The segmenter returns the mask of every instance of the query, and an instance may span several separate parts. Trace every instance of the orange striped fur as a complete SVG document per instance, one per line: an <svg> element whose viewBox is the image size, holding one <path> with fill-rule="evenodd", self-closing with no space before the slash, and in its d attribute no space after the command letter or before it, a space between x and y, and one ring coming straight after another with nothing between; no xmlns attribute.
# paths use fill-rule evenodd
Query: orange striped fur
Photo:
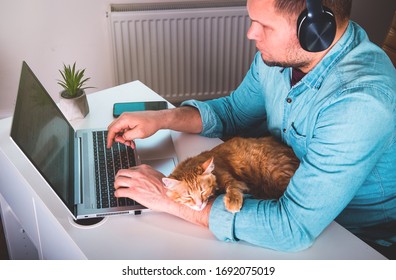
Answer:
<svg viewBox="0 0 396 280"><path fill-rule="evenodd" d="M197 210L202 210L206 205L210 197L216 194L225 193L224 200L225 206L229 212L238 212L243 205L243 193L249 193L259 199L279 199L283 194L292 176L299 165L299 161L294 154L291 148L277 141L274 137L250 138L235 137L208 151L203 152L197 156L189 158L178 164L174 171L167 178L163 178L164 186L168 188L167 195L174 200Z"/></svg>

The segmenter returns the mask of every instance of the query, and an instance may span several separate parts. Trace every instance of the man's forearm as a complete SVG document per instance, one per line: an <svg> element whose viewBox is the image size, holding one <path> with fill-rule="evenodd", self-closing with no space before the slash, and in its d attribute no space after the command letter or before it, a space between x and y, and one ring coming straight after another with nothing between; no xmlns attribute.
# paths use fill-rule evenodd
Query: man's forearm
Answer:
<svg viewBox="0 0 396 280"><path fill-rule="evenodd" d="M164 121L162 129L169 129L182 132L191 133L200 133L202 130L202 124L201 117L199 112L196 108L189 106L185 106L177 108L162 111L163 112Z"/></svg>
<svg viewBox="0 0 396 280"><path fill-rule="evenodd" d="M192 209L187 206L178 203L174 205L177 207L170 209L169 213L179 217L185 220L198 225L206 227L209 227L209 216L212 204L213 204L213 200L212 200L210 201L209 201L207 206L201 211L197 211Z"/></svg>
<svg viewBox="0 0 396 280"><path fill-rule="evenodd" d="M201 117L199 112L196 108L189 106L184 106L182 107L176 108L162 111L163 115L163 121L161 127L163 129L169 129L182 132L191 133L200 133L202 130L202 124ZM170 205L167 212L183 219L192 223L207 227L209 223L209 215L211 207L213 201L209 201L207 206L201 211L197 211L192 209L187 206L177 203Z"/></svg>

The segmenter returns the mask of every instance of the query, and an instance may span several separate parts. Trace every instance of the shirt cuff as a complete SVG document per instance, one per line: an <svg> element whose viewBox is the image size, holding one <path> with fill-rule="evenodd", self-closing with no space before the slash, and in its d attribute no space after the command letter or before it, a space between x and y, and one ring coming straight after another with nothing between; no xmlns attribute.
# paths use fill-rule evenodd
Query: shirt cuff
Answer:
<svg viewBox="0 0 396 280"><path fill-rule="evenodd" d="M220 126L215 124L219 123L219 122L210 105L202 101L194 100L188 100L181 103L181 106L190 106L195 108L198 109L200 114L203 128L201 133L200 134L200 135L213 138L220 137L222 136L222 130Z"/></svg>
<svg viewBox="0 0 396 280"><path fill-rule="evenodd" d="M217 197L212 205L211 210L209 216L209 228L216 238L222 241L231 242L235 242L239 240L234 236L234 228L235 214L230 212L225 208L223 200L224 196L225 195L221 195Z"/></svg>

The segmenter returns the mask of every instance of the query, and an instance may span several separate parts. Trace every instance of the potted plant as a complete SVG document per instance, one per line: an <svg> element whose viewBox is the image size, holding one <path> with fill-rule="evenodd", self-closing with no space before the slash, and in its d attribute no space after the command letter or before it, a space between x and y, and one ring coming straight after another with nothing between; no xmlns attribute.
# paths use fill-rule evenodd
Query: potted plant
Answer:
<svg viewBox="0 0 396 280"><path fill-rule="evenodd" d="M87 98L85 93L85 89L93 87L84 87L85 83L91 78L84 78L85 69L80 70L76 70L76 62L72 66L64 64L63 70L59 70L62 78L61 80L58 80L58 84L63 87L63 89L60 94L60 108L68 120L83 118L89 113L89 108Z"/></svg>

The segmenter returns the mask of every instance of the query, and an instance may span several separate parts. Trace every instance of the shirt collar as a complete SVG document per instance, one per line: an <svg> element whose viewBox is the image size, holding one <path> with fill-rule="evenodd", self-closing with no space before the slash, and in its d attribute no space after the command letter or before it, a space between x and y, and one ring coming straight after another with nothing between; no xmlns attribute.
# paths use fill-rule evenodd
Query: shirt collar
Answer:
<svg viewBox="0 0 396 280"><path fill-rule="evenodd" d="M355 36L356 28L352 21L350 21L346 30L339 40L330 50L320 62L309 72L306 75L301 81L311 88L319 89L321 86L324 80L328 75L328 74L334 67L350 50L353 46L352 43Z"/></svg>

